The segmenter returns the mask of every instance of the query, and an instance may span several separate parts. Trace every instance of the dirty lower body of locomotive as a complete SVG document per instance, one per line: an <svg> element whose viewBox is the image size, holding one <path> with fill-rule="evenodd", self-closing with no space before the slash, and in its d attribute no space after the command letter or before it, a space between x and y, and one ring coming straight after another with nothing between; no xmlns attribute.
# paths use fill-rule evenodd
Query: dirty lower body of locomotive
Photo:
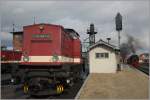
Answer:
<svg viewBox="0 0 150 100"><path fill-rule="evenodd" d="M82 80L81 74L83 69L83 68L82 64L78 64L76 65L70 65L52 66L31 66L21 65L19 66L19 70L17 69L16 73L15 71L15 76L13 77L14 83L23 83L22 89L25 94L32 95L40 96L45 95L59 95L65 92L69 92L68 90L75 84L80 80L81 82ZM41 69L42 68L44 69Z"/></svg>

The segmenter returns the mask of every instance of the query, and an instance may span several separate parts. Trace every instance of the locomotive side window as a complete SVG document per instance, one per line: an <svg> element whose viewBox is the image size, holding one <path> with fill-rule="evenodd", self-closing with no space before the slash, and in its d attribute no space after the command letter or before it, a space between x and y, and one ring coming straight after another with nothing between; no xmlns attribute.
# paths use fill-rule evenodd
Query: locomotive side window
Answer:
<svg viewBox="0 0 150 100"><path fill-rule="evenodd" d="M96 59L109 58L109 54L107 53L95 53L95 57Z"/></svg>

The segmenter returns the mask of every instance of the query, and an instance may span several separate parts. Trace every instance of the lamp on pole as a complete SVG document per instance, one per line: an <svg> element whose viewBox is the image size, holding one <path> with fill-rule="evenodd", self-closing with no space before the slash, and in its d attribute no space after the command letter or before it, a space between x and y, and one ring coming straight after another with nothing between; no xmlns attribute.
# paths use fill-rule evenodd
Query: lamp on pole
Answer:
<svg viewBox="0 0 150 100"><path fill-rule="evenodd" d="M122 15L118 12L115 18L116 26L116 31L118 31L118 47L120 50L120 38L121 40L120 32L122 29Z"/></svg>

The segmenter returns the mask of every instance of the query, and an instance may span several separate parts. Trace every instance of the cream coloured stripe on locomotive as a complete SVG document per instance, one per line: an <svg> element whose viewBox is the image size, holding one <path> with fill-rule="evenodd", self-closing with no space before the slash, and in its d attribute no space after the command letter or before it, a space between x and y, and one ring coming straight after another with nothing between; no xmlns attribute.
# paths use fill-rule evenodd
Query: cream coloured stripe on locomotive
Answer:
<svg viewBox="0 0 150 100"><path fill-rule="evenodd" d="M80 62L80 58L74 58L74 61L75 63Z"/></svg>
<svg viewBox="0 0 150 100"><path fill-rule="evenodd" d="M56 62L53 60L53 56L29 56L29 61L27 62ZM80 58L73 58L62 56L58 56L58 58L57 62L80 62ZM22 55L21 63L22 62L24 62L23 57Z"/></svg>
<svg viewBox="0 0 150 100"><path fill-rule="evenodd" d="M63 62L73 62L73 58L63 56L59 56L60 58L60 60L58 61Z"/></svg>

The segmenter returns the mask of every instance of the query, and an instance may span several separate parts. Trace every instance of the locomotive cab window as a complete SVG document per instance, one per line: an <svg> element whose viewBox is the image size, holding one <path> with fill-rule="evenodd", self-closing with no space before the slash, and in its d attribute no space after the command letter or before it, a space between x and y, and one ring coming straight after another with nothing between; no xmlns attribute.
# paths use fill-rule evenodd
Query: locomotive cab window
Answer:
<svg viewBox="0 0 150 100"><path fill-rule="evenodd" d="M98 59L109 58L109 54L107 53L95 53L95 58Z"/></svg>

